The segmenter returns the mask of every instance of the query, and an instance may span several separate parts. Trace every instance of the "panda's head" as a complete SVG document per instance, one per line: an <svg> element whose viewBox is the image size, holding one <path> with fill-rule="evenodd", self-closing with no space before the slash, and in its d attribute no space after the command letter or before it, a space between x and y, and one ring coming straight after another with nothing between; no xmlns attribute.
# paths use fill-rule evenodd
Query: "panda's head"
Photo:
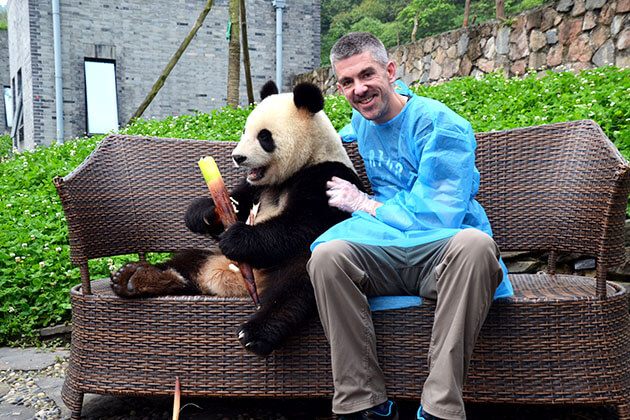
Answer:
<svg viewBox="0 0 630 420"><path fill-rule="evenodd" d="M247 168L247 181L253 185L278 185L303 168L327 161L338 161L352 168L352 165L342 145L341 140L328 118L323 112L324 98L318 87L309 83L298 84L291 93L278 94L277 86L271 81L265 84L261 91L261 103L249 114L239 143L232 153L233 159L237 166Z"/></svg>

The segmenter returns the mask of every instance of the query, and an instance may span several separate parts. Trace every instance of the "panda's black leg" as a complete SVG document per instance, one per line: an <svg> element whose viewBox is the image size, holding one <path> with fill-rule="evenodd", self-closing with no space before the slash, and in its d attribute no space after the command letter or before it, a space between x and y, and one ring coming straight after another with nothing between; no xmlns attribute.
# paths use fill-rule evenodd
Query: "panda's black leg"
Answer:
<svg viewBox="0 0 630 420"><path fill-rule="evenodd" d="M305 264L295 265L291 263L284 267L268 273L267 285L261 300L261 308L251 315L249 319L238 331L238 339L247 350L261 356L267 356L274 350L280 347L289 335L310 316L316 313L315 299L311 284L306 269Z"/></svg>

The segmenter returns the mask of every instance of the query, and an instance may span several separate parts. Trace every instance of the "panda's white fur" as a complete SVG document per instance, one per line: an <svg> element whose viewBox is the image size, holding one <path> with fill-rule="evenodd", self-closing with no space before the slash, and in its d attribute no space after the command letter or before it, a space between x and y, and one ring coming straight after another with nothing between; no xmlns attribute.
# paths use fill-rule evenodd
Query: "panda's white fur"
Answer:
<svg viewBox="0 0 630 420"><path fill-rule="evenodd" d="M307 108L297 108L294 102L293 93L282 93L268 96L250 113L240 140L232 155L246 156L246 160L238 165L249 169L264 168L264 176L260 179L247 178L252 185L279 185L301 169L323 162L337 161L351 168L353 166L342 145L340 137L323 111L312 114ZM264 129L270 131L276 148L272 153L265 152L257 137L259 132Z"/></svg>

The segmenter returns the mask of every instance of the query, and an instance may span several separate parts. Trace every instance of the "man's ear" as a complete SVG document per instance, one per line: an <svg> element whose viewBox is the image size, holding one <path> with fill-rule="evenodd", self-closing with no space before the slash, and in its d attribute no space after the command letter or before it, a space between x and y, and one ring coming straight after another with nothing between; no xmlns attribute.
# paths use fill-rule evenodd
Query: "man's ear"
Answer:
<svg viewBox="0 0 630 420"><path fill-rule="evenodd" d="M390 84L394 83L396 80L396 69L395 65L393 61L389 61L386 66L387 74L388 72L388 77Z"/></svg>

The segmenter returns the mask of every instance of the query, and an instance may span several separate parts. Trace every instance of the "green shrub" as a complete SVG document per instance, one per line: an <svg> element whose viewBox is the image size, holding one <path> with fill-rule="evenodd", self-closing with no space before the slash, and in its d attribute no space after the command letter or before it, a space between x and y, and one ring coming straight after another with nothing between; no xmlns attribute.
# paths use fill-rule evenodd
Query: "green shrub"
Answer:
<svg viewBox="0 0 630 420"><path fill-rule="evenodd" d="M0 135L0 158L4 159L9 157L12 149L12 140L10 136L8 135Z"/></svg>
<svg viewBox="0 0 630 420"><path fill-rule="evenodd" d="M0 344L36 342L36 329L70 320L69 288L79 281L78 269L70 264L67 231L62 209L51 179L68 174L93 150L102 137L74 139L64 144L19 154L10 159L11 140L6 136L0 136L0 247ZM569 73L550 73L540 79L531 74L521 79L505 79L500 75L489 75L479 79L471 78L458 79L438 86L422 86L415 89L419 94L440 100L471 121L476 132L562 121L590 118L598 122L626 157L630 155L630 70L603 68L577 74ZM208 114L198 113L162 120L140 120L120 131L125 133L152 136L225 140L238 140L250 109L223 108ZM342 96L327 96L325 110L337 130L350 122L351 108ZM119 267L128 257L122 256L109 259L104 258L91 261L90 270L94 276L106 277L111 269ZM152 260L164 259L165 255L153 255Z"/></svg>

